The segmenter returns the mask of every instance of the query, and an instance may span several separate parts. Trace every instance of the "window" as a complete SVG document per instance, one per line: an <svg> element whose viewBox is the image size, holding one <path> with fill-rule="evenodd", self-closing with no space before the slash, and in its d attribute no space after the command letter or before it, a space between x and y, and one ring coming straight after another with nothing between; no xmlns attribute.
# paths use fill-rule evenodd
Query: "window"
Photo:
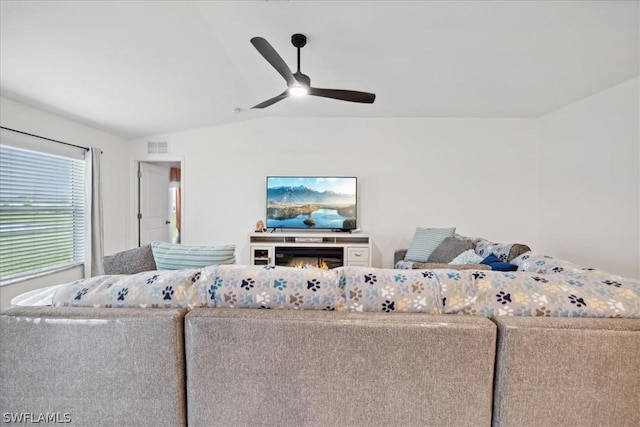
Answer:
<svg viewBox="0 0 640 427"><path fill-rule="evenodd" d="M85 161L78 153L72 156L58 155L3 144L0 147L0 284L83 263L85 247L84 233L85 227Z"/></svg>

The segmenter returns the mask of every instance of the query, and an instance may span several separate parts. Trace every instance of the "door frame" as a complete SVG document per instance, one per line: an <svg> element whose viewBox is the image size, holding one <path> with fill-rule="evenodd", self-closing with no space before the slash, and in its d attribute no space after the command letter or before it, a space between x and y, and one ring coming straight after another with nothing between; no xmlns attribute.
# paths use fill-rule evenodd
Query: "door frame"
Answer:
<svg viewBox="0 0 640 427"><path fill-rule="evenodd" d="M137 175L138 169L138 162L151 163L180 163L181 173L180 185L181 191L181 210L182 214L181 221L181 229L180 234L182 243L186 242L185 223L185 183L186 179L185 168L185 162L184 157L180 156L152 155L147 155L133 158L130 163L130 173L129 171L130 180L129 215L128 213L129 223L129 248L138 248L138 228L139 226L137 217L138 211L138 186L139 184Z"/></svg>

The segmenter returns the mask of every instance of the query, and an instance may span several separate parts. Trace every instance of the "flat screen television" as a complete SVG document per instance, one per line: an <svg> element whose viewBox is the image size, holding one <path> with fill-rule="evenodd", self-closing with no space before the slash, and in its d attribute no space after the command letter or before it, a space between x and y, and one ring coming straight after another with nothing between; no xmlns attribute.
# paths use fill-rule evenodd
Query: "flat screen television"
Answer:
<svg viewBox="0 0 640 427"><path fill-rule="evenodd" d="M303 176L268 176L266 180L266 228L281 229L338 230L351 231L357 228L357 177Z"/></svg>

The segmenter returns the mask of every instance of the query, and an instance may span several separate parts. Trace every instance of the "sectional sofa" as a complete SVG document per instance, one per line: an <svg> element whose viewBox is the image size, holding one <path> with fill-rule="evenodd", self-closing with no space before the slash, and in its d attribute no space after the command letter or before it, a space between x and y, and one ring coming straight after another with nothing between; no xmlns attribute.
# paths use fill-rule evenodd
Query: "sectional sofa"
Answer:
<svg viewBox="0 0 640 427"><path fill-rule="evenodd" d="M198 426L290 425L567 426L640 426L640 287L638 281L587 271L540 273L522 271L512 280L504 272L464 270L397 270L347 266L329 271L268 266L221 265L196 269L103 276L52 287L48 307L16 306L0 314L0 404L4 423L31 425L33 419L58 419L75 425ZM597 295L602 290L611 292L601 298L624 301L624 311L615 312L615 305L597 308ZM586 306L576 307L576 289ZM521 260L524 271L535 256ZM527 297L523 291L529 288L538 299Z"/></svg>

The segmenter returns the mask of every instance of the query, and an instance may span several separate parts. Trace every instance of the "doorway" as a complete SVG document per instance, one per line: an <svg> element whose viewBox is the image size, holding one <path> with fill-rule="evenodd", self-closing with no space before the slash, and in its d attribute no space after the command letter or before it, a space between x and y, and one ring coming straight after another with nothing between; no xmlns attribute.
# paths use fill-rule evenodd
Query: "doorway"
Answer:
<svg viewBox="0 0 640 427"><path fill-rule="evenodd" d="M136 192L135 197L135 246L143 246L154 241L174 243L180 243L182 235L183 200L182 161L136 160L135 165Z"/></svg>

